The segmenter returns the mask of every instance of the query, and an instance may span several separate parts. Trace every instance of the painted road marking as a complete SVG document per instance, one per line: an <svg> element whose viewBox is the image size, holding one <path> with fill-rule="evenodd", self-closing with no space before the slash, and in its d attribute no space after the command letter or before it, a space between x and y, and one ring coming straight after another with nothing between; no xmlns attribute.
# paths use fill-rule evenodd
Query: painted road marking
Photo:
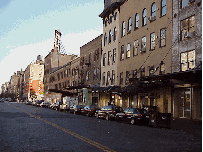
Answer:
<svg viewBox="0 0 203 152"><path fill-rule="evenodd" d="M54 127L73 136L79 139L92 145L104 151L109 152L117 152L109 148L94 141L80 135L76 133L62 127L56 124L49 121L43 119L30 113L19 108L14 106L11 106L33 117L46 123L53 126ZM8 105L10 105L9 103Z"/></svg>

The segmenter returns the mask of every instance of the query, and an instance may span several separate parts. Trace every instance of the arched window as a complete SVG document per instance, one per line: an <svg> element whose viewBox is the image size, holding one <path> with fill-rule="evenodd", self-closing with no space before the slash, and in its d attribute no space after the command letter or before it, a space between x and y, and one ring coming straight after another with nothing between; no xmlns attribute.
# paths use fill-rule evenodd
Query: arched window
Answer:
<svg viewBox="0 0 203 152"><path fill-rule="evenodd" d="M104 46L106 46L107 42L107 34L105 32L104 39Z"/></svg>
<svg viewBox="0 0 203 152"><path fill-rule="evenodd" d="M151 9L151 15L152 17L156 17L156 3L153 3Z"/></svg>
<svg viewBox="0 0 203 152"><path fill-rule="evenodd" d="M110 29L109 34L109 43L111 43L111 39L112 33Z"/></svg>
<svg viewBox="0 0 203 152"><path fill-rule="evenodd" d="M166 14L166 0L162 0L161 3L161 16L167 15Z"/></svg>
<svg viewBox="0 0 203 152"><path fill-rule="evenodd" d="M146 8L145 8L142 13L142 26L145 26L147 23L147 17L146 14L147 16L147 12Z"/></svg>
<svg viewBox="0 0 203 152"><path fill-rule="evenodd" d="M132 31L131 30L132 24L132 19L130 17L128 20L128 32Z"/></svg>
<svg viewBox="0 0 203 152"><path fill-rule="evenodd" d="M139 14L136 14L135 17L135 28L136 30L139 26Z"/></svg>
<svg viewBox="0 0 203 152"><path fill-rule="evenodd" d="M115 42L117 33L117 28L115 26L114 30L113 39Z"/></svg>
<svg viewBox="0 0 203 152"><path fill-rule="evenodd" d="M125 36L125 22L123 22L122 25L122 36Z"/></svg>

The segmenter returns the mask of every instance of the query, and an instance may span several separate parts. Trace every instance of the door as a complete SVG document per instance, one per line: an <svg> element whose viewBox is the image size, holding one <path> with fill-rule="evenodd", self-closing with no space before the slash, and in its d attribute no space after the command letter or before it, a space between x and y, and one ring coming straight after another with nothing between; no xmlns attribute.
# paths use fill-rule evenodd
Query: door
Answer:
<svg viewBox="0 0 203 152"><path fill-rule="evenodd" d="M192 89L188 89L180 92L180 96L179 111L179 117L182 118L190 118L191 106L191 92L190 90Z"/></svg>

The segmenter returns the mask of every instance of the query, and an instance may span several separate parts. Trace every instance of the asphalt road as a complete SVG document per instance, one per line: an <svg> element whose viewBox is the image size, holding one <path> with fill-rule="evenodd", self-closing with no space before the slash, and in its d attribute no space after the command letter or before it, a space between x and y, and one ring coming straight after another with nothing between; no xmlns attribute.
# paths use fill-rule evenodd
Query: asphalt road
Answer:
<svg viewBox="0 0 203 152"><path fill-rule="evenodd" d="M24 152L30 152L75 151L99 151L112 151L125 152L129 151L142 152L150 152L191 151L195 151L197 152L202 150L202 140L195 140L194 136L180 131L175 131L171 129L159 128L155 128L146 126L132 125L127 123L103 120L85 116L56 111L51 109L31 106L23 103L16 103L0 102L0 150L3 151L13 152L17 151Z"/></svg>

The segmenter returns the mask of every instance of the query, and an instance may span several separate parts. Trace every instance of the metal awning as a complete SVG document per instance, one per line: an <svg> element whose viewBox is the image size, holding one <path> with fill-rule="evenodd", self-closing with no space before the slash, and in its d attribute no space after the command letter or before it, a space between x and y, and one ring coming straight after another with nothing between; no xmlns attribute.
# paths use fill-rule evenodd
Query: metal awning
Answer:
<svg viewBox="0 0 203 152"><path fill-rule="evenodd" d="M50 92L61 93L62 95L69 96L73 96L78 95L78 93L74 93L64 90L52 89L47 90Z"/></svg>

